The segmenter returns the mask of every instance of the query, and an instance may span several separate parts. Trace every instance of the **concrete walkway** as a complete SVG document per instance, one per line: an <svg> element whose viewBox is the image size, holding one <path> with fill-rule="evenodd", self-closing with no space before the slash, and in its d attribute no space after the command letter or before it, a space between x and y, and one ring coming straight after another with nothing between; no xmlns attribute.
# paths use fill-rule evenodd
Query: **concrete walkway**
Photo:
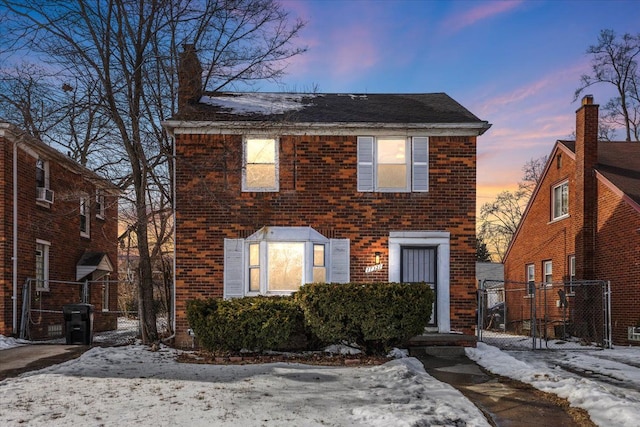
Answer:
<svg viewBox="0 0 640 427"><path fill-rule="evenodd" d="M14 377L22 373L61 363L78 357L90 348L90 346L80 345L34 344L15 347L0 350L0 380L10 377Z"/></svg>
<svg viewBox="0 0 640 427"><path fill-rule="evenodd" d="M553 427L595 426L585 411L575 408L570 408L568 402L552 394L542 392L522 383L505 378L501 378L483 371L479 366L464 355L441 357L424 355L416 356L423 364L426 370L431 376L456 388L480 409L492 425L500 427L555 426Z"/></svg>

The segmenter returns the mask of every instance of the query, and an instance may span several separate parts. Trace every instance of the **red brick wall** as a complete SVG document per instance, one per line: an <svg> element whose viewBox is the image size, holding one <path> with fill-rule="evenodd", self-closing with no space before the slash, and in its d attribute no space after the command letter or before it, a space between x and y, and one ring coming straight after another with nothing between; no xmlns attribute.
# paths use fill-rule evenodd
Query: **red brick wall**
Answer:
<svg viewBox="0 0 640 427"><path fill-rule="evenodd" d="M49 281L75 281L76 265L83 253L87 251L107 253L113 265L117 266L117 196L105 194L105 220L96 218L95 197L95 186L80 175L64 168L50 158L50 187L55 193L54 203L47 208L37 204L35 198L35 158L19 148L18 153L18 281L19 293L18 321L20 317L22 289L27 278L33 278L35 273L35 256L36 238L52 243L49 250ZM13 293L12 269L13 221L13 171L12 156L13 142L1 140L3 149L1 186L3 196L0 209L4 209L2 243L2 272L0 294L1 307L0 333L8 336L12 333L12 308L11 297ZM51 283L51 290L33 294L32 308L47 310L61 310L64 304L81 302L79 285L65 285ZM91 292L91 303L95 305L96 314L95 319L96 330L116 328L116 313L101 313L101 292L96 289ZM49 324L63 324L62 313L43 313L37 315L32 326L32 338L46 337ZM90 226L90 238L80 237L79 197L83 192L91 203ZM117 285L110 286L110 300L114 309L117 299ZM117 271L113 271L111 279L117 279Z"/></svg>
<svg viewBox="0 0 640 427"><path fill-rule="evenodd" d="M628 342L627 328L631 326L638 326L640 321L640 212L635 210L616 193L599 180L598 185L598 214L596 242L596 259L595 264L596 278L611 281L611 315L613 334L613 343L621 345L631 344L640 345L638 341Z"/></svg>
<svg viewBox="0 0 640 427"><path fill-rule="evenodd" d="M556 150L550 161L550 166L540 185L538 191L530 202L523 222L504 262L506 279L524 284L526 280L526 265L535 264L535 281L540 283L543 279L543 261L551 260L553 264L553 282L562 282L569 274L568 257L575 253L575 237L573 227L573 218L576 207L574 170L575 162L571 157L561 150ZM554 186L566 180L569 182L569 216L556 221L551 221L551 210L552 190ZM557 155L562 157L562 166L558 168Z"/></svg>
<svg viewBox="0 0 640 427"><path fill-rule="evenodd" d="M280 191L271 193L241 192L241 158L242 137L225 135L180 135L176 136L177 164L176 227L177 231L176 252L177 345L188 344L185 302L190 299L223 296L223 238L245 237L264 226L310 226L329 238L350 238L351 264L351 281L387 281L388 237L390 231L434 230L451 232L451 319L452 329L470 332L475 320L475 208L476 137L430 137L430 191L426 193L362 193L357 191L357 138L353 136L284 136L280 138ZM374 251L380 251L385 268L378 273L364 274L364 267L370 265Z"/></svg>

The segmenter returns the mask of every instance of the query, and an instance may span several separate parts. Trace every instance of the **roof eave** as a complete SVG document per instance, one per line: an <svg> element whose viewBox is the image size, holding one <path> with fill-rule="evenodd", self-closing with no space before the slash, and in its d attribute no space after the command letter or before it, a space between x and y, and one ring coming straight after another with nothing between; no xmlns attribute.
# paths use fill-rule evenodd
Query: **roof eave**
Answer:
<svg viewBox="0 0 640 427"><path fill-rule="evenodd" d="M369 122L332 122L328 123L308 122L243 121L206 121L168 120L161 124L172 134L244 134L248 132L255 133L285 133L289 135L307 135L311 134L324 135L358 135L367 132L375 131L377 133L387 131L393 133L400 131L410 134L422 134L426 131L433 135L478 136L484 134L492 125L485 121L458 123L391 123Z"/></svg>

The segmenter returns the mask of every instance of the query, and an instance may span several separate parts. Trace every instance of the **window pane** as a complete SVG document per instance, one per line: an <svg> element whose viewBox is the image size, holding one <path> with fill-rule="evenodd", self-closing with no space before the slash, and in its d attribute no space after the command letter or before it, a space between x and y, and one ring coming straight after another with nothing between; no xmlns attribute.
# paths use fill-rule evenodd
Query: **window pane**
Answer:
<svg viewBox="0 0 640 427"><path fill-rule="evenodd" d="M378 145L377 158L379 164L406 164L406 140L398 138L378 138Z"/></svg>
<svg viewBox="0 0 640 427"><path fill-rule="evenodd" d="M275 139L247 139L247 163L275 163Z"/></svg>
<svg viewBox="0 0 640 427"><path fill-rule="evenodd" d="M260 290L260 268L250 268L250 277L249 290L253 292L259 292Z"/></svg>
<svg viewBox="0 0 640 427"><path fill-rule="evenodd" d="M318 283L322 283L326 282L326 268L322 267L314 267L313 270L313 282Z"/></svg>
<svg viewBox="0 0 640 427"><path fill-rule="evenodd" d="M250 244L249 247L249 262L250 266L258 266L259 264L259 244Z"/></svg>
<svg viewBox="0 0 640 427"><path fill-rule="evenodd" d="M275 187L275 164L247 164L246 169L246 185L250 188L271 188Z"/></svg>
<svg viewBox="0 0 640 427"><path fill-rule="evenodd" d="M304 247L304 243L268 243L268 289L280 291L295 291L301 286L303 275Z"/></svg>
<svg viewBox="0 0 640 427"><path fill-rule="evenodd" d="M397 165L385 165L379 164L378 169L377 184L379 188L406 188L407 184L406 173L407 168L405 164Z"/></svg>
<svg viewBox="0 0 640 427"><path fill-rule="evenodd" d="M314 267L321 267L325 266L325 246L323 245L314 245L314 255L313 263Z"/></svg>

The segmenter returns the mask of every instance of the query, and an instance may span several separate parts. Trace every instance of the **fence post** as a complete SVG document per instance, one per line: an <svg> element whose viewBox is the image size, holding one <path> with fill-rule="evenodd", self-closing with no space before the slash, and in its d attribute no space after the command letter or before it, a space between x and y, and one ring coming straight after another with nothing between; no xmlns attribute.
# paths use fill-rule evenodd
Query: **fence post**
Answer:
<svg viewBox="0 0 640 427"><path fill-rule="evenodd" d="M85 280L83 284L82 293L82 303L88 303L89 288L89 284L88 280Z"/></svg>
<svg viewBox="0 0 640 427"><path fill-rule="evenodd" d="M477 338L479 342L482 342L482 337L484 326L484 316L485 286L485 282L486 278L478 281L477 298L477 316L476 320Z"/></svg>
<svg viewBox="0 0 640 427"><path fill-rule="evenodd" d="M604 293L605 295L605 312L603 317L605 324L605 331L604 348L610 349L613 348L612 343L612 336L611 313L611 295L610 280L603 283L605 287Z"/></svg>

